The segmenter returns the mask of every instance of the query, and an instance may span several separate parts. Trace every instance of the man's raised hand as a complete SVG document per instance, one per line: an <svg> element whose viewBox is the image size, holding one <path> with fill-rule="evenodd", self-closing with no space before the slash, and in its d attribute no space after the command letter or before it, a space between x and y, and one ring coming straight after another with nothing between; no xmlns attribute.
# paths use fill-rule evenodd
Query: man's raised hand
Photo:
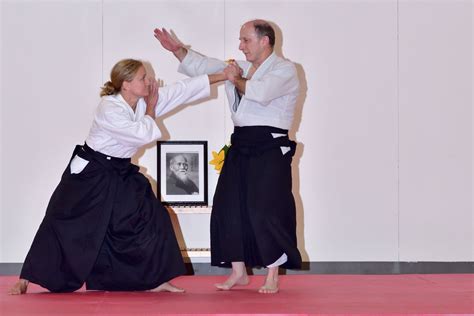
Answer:
<svg viewBox="0 0 474 316"><path fill-rule="evenodd" d="M154 35L160 42L163 47L169 51L173 52L173 53L183 47L183 44L179 42L176 38L173 38L169 32L164 28L161 29L157 28L154 31Z"/></svg>

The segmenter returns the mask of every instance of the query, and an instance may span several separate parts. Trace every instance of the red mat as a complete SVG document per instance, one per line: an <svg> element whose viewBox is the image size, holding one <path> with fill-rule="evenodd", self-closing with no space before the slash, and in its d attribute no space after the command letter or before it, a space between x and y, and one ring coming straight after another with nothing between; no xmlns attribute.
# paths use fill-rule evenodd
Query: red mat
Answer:
<svg viewBox="0 0 474 316"><path fill-rule="evenodd" d="M0 316L33 315L148 315L181 314L313 314L321 315L326 314L453 314L474 315L474 274L446 274L443 275L281 275L280 292L276 294L260 294L256 291L263 281L263 276L252 276L250 286L238 287L230 291L216 291L212 284L224 281L225 276L185 276L175 279L173 283L186 289L187 293L119 292L81 291L65 294L57 294L49 293L37 285L31 284L27 295L13 296L5 294L9 287L16 281L17 277L6 276L0 277Z"/></svg>

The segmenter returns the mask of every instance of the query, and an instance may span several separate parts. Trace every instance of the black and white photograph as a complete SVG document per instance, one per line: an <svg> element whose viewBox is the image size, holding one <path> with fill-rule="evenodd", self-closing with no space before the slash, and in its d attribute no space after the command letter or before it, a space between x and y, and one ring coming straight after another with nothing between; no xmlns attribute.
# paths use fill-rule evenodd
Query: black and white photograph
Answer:
<svg viewBox="0 0 474 316"><path fill-rule="evenodd" d="M207 205L207 141L160 141L157 146L158 152L158 173L157 177L159 185L159 192L163 203L171 205Z"/></svg>

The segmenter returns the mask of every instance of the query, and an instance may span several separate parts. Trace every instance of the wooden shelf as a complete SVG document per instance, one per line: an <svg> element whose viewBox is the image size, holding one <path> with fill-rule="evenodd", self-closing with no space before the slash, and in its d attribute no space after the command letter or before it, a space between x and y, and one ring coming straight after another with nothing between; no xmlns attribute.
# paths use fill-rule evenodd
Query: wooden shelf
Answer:
<svg viewBox="0 0 474 316"><path fill-rule="evenodd" d="M167 206L167 209L172 212L176 214L210 214L212 209L211 205L207 207L195 206Z"/></svg>
<svg viewBox="0 0 474 316"><path fill-rule="evenodd" d="M191 258L206 257L206 258L211 256L209 248L189 248L185 250L181 250L182 256L184 257Z"/></svg>

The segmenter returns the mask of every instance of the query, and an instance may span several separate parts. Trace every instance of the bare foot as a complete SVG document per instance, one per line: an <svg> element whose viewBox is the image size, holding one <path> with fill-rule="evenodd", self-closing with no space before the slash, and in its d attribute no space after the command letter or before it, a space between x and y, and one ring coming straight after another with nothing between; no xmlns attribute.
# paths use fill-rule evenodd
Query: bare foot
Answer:
<svg viewBox="0 0 474 316"><path fill-rule="evenodd" d="M181 293L185 292L185 290L177 287L168 282L165 282L156 288L150 291L157 292L166 292Z"/></svg>
<svg viewBox="0 0 474 316"><path fill-rule="evenodd" d="M11 295L17 295L24 294L27 292L27 288L29 283L29 281L24 279L20 279L13 287L8 290L8 294Z"/></svg>
<svg viewBox="0 0 474 316"><path fill-rule="evenodd" d="M266 280L264 285L258 290L259 293L268 294L274 294L278 292L279 291L278 284L278 278L275 278L277 279Z"/></svg>
<svg viewBox="0 0 474 316"><path fill-rule="evenodd" d="M249 279L247 273L237 273L233 271L229 277L225 282L216 284L215 285L218 289L223 290L229 290L236 285L248 285L249 283Z"/></svg>
<svg viewBox="0 0 474 316"><path fill-rule="evenodd" d="M278 267L273 267L269 268L268 273L266 277L264 285L258 290L259 293L268 294L273 294L277 293L279 289L278 286Z"/></svg>

